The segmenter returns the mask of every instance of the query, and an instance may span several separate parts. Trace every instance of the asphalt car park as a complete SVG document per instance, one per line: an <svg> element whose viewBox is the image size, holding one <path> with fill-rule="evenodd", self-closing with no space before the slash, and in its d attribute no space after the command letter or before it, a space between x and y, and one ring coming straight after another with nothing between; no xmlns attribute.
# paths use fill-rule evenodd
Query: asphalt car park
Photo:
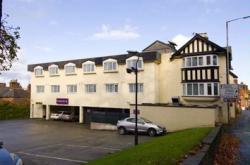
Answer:
<svg viewBox="0 0 250 165"><path fill-rule="evenodd" d="M25 165L56 165L60 164L65 165L70 165L86 163L90 161L98 158L124 149L133 146L133 135L120 135L115 131L100 131L90 130L88 125L68 122L52 121L48 121L35 119L29 120L20 120L0 121L0 141L4 141L4 147L8 149L9 151L18 154L22 158ZM143 142L149 140L150 136L139 136L139 142Z"/></svg>

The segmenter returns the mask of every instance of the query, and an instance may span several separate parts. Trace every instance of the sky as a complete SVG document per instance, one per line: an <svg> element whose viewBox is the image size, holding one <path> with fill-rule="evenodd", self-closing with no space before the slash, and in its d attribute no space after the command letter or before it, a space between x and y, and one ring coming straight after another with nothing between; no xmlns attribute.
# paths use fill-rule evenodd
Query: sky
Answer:
<svg viewBox="0 0 250 165"><path fill-rule="evenodd" d="M160 40L164 42L173 41L177 43L179 47L191 38L194 33L207 32L210 40L221 46L226 46L226 41L225 22L231 19L250 15L250 6L249 1L243 0L104 0L3 0L3 12L10 15L7 22L11 25L20 27L21 38L18 42L21 48L18 54L19 60L15 62L13 68L7 72L3 72L0 76L0 81L7 82L11 79L18 79L25 88L30 80L30 74L27 70L27 64L93 57L127 53L126 50L135 50L140 51L156 40ZM250 19L244 19L229 23L229 43L232 47L233 53L233 72L239 76L239 80L244 82L250 85Z"/></svg>

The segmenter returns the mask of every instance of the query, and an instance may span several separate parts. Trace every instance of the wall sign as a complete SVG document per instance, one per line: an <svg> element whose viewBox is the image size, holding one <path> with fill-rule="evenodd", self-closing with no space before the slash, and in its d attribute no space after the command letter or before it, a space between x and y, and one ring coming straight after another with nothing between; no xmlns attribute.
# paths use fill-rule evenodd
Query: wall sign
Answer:
<svg viewBox="0 0 250 165"><path fill-rule="evenodd" d="M57 98L56 101L57 104L66 105L64 104L69 104L69 99L67 98Z"/></svg>

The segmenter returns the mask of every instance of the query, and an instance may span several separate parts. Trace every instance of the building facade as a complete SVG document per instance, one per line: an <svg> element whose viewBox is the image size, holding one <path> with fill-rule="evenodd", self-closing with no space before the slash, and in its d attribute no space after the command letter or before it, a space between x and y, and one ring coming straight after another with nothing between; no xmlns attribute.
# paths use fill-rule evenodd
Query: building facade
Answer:
<svg viewBox="0 0 250 165"><path fill-rule="evenodd" d="M79 123L88 123L94 120L109 121L114 124L119 118L128 116L132 113L130 109L132 104L134 104L135 86L135 75L126 73L126 68L134 66L138 57L131 54L124 54L122 55L117 55L83 59L64 61L45 63L28 65L28 69L31 73L31 118L40 118L45 117L49 120L51 112L59 110L73 110L79 117ZM174 99L178 99L178 106L201 107L215 107L216 122L227 122L228 114L226 109L226 105L220 97L220 84L225 84L227 76L226 67L226 49L209 40L207 36L203 34L196 34L187 43L177 51L172 43L164 43L160 41L156 41L139 53L139 58L138 67L139 71L138 76L138 104L163 104L171 106Z"/></svg>

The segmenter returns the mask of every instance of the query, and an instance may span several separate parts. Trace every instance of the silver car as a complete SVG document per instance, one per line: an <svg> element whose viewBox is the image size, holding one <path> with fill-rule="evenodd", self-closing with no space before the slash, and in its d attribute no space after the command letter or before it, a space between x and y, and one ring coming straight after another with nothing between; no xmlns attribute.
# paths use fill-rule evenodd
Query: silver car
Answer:
<svg viewBox="0 0 250 165"><path fill-rule="evenodd" d="M161 134L165 134L167 132L165 127L162 127L156 124L155 124L148 120L144 118L138 118L138 124L137 122L138 132L141 133L146 133L150 136L160 135ZM129 117L122 120L118 120L117 125L118 133L122 135L127 133L128 132L134 132L135 130L135 118L133 117Z"/></svg>

